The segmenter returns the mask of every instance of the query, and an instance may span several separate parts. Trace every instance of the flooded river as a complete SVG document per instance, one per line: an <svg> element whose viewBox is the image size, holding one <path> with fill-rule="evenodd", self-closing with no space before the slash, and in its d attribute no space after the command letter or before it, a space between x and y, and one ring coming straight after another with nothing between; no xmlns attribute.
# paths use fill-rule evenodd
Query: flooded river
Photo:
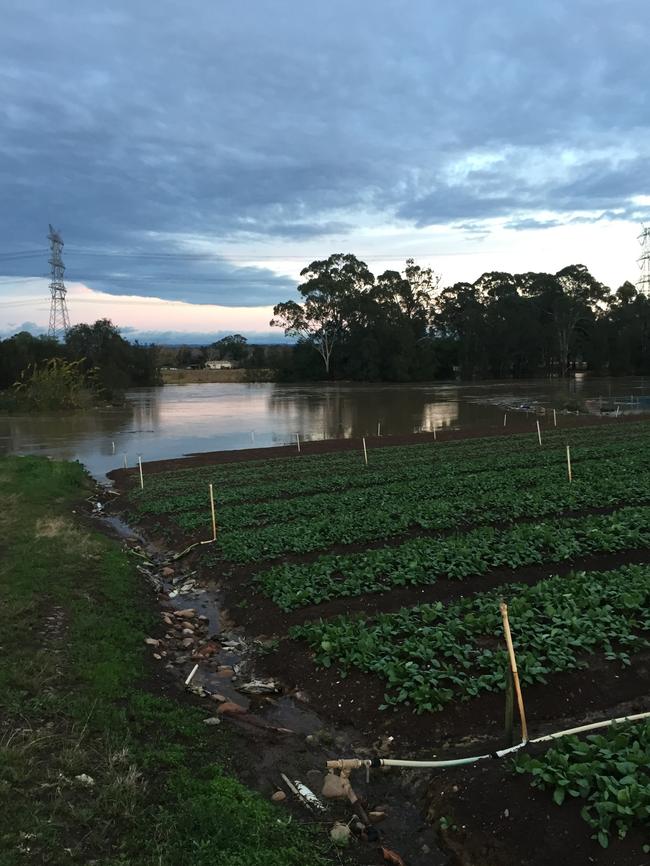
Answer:
<svg viewBox="0 0 650 866"><path fill-rule="evenodd" d="M375 435L379 424L382 435L400 434L443 427L480 428L498 424L506 406L518 411L540 407L562 409L568 407L597 413L601 407L627 412L650 408L650 379L593 379L579 376L568 381L487 382L392 385L320 384L297 385L277 384L216 384L170 385L128 391L126 407L68 415L0 415L0 453L37 454L82 461L97 478L103 478L106 472L127 462L132 467L140 454L143 461L181 456L193 452L277 445L296 441L296 433L304 440Z"/></svg>

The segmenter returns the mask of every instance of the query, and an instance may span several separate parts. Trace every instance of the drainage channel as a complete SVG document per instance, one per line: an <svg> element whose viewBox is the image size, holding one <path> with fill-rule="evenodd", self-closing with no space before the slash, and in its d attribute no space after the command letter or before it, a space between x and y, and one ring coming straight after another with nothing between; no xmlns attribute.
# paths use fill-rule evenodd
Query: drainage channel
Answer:
<svg viewBox="0 0 650 866"><path fill-rule="evenodd" d="M190 677L187 689L206 701L206 723L219 724L226 719L265 737L261 758L262 780L292 798L291 788L283 784L281 768L289 774L288 782L302 780L320 797L326 760L364 748L355 731L334 729L294 694L285 692L280 682L255 678L255 660L270 647L251 639L229 619L218 585L204 583L191 565L172 560L172 554L153 545L120 517L110 511L110 494L106 491L91 499L93 516L122 541L142 575L156 593L160 606L164 637L145 637L154 657L181 686ZM376 846L376 863L385 861L382 852L385 845L399 852L409 866L444 866L449 859L437 846L436 832L424 819L422 802L427 781L421 774L416 780L411 774L394 773L377 780L355 779L355 789L369 811L381 824L379 829L364 827L347 803L325 801L326 811L312 815L329 832L334 822L339 832L341 822L353 831L349 837L364 841L366 853L359 852L364 864ZM269 745L268 735L276 736L277 745Z"/></svg>

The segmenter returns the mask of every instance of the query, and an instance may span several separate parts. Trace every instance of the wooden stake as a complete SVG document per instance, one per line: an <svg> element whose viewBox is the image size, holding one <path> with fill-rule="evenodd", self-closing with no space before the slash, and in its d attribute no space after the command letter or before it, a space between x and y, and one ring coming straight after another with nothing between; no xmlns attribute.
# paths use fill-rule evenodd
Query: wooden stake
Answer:
<svg viewBox="0 0 650 866"><path fill-rule="evenodd" d="M553 413L554 427L557 427L557 417L555 407L553 410Z"/></svg>
<svg viewBox="0 0 650 866"><path fill-rule="evenodd" d="M380 437L381 435L381 423L379 420L377 423L377 437Z"/></svg>
<svg viewBox="0 0 650 866"><path fill-rule="evenodd" d="M298 453L302 452L301 451L301 449L299 433L296 433L296 440Z"/></svg>
<svg viewBox="0 0 650 866"><path fill-rule="evenodd" d="M139 469L140 483L141 489L144 489L143 473L141 455L138 455L138 463Z"/></svg>
<svg viewBox="0 0 650 866"><path fill-rule="evenodd" d="M503 427L506 427L507 423L507 413L504 413L503 420Z"/></svg>
<svg viewBox="0 0 650 866"><path fill-rule="evenodd" d="M541 431L540 427L539 420L536 421L537 431L539 444L541 447L542 443Z"/></svg>
<svg viewBox="0 0 650 866"><path fill-rule="evenodd" d="M434 423L433 428L433 435L434 441L437 441L436 425Z"/></svg>
<svg viewBox="0 0 650 866"><path fill-rule="evenodd" d="M213 541L216 541L217 535L216 519L214 499L213 492L213 486L211 482L209 485L209 492L211 509L211 513L213 533Z"/></svg>
<svg viewBox="0 0 650 866"><path fill-rule="evenodd" d="M505 712L504 729L505 745L509 747L513 745L514 737L514 686L512 674L509 665L506 668Z"/></svg>
<svg viewBox="0 0 650 866"><path fill-rule="evenodd" d="M528 742L528 733L523 699L518 674L517 667L508 618L508 608L506 602L501 602L500 607L505 637L514 687L517 698L521 725L522 737L522 741Z"/></svg>
<svg viewBox="0 0 650 866"><path fill-rule="evenodd" d="M362 440L364 456L364 462L367 467L368 465L368 459L366 445L365 437L363 437Z"/></svg>
<svg viewBox="0 0 650 866"><path fill-rule="evenodd" d="M572 481L572 472L570 452L570 447L567 443L566 450L568 479L569 483L573 482Z"/></svg>

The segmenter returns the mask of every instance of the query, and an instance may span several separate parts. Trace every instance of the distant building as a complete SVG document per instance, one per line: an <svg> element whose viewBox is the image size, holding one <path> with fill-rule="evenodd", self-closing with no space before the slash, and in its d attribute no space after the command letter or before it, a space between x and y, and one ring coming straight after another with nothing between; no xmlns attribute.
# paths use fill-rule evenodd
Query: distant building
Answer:
<svg viewBox="0 0 650 866"><path fill-rule="evenodd" d="M235 369L240 367L240 363L228 360L210 360L206 362L205 367L207 369L217 370L222 369Z"/></svg>

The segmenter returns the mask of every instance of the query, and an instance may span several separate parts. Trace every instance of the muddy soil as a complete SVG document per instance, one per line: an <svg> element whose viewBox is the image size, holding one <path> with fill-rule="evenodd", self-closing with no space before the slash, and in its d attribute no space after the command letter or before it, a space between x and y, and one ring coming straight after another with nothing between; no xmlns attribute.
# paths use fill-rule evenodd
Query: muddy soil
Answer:
<svg viewBox="0 0 650 866"><path fill-rule="evenodd" d="M320 618L327 619L336 616L358 614L366 616L394 612L404 607L440 601L445 602L482 592L509 583L534 584L553 575L562 575L577 571L611 570L625 564L644 564L650 562L650 550L641 549L609 554L591 555L555 563L549 562L543 566L536 565L517 569L498 569L460 579L439 577L430 585L403 587L363 595L338 598L304 607L285 613L258 590L251 576L259 569L234 570L219 578L215 569L204 568L204 579L220 582L224 590L225 603L235 620L253 634L258 633L282 635L292 626ZM252 593L256 595L254 606L249 603Z"/></svg>
<svg viewBox="0 0 650 866"><path fill-rule="evenodd" d="M624 840L615 840L604 850L598 842L590 838L592 831L579 814L584 801L569 799L559 808L553 801L549 792L531 788L530 777L510 772L510 762L488 761L475 767L442 770L432 778L427 794L429 821L440 829L439 840L454 866L578 866L640 866L648 862L642 846L648 841L642 829L632 830Z"/></svg>

